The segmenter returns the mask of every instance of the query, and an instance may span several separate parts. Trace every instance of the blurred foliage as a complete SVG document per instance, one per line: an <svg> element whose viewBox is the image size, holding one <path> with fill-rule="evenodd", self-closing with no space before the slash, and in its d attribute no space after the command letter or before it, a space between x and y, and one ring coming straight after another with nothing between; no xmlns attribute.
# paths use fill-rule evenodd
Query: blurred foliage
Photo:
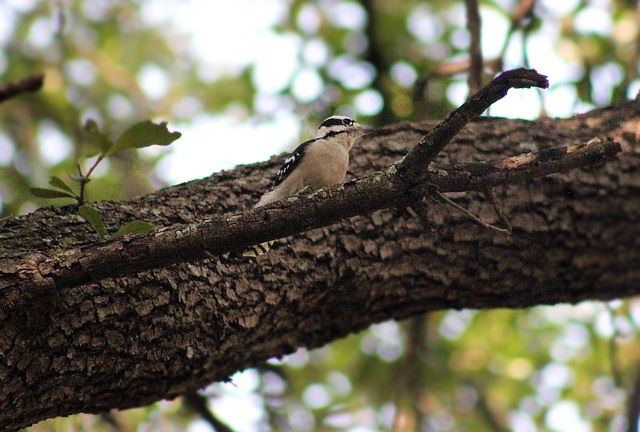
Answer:
<svg viewBox="0 0 640 432"><path fill-rule="evenodd" d="M0 217L19 215L48 203L29 194L29 187L45 185L51 177L67 182L80 163L84 173L96 160L83 157L92 152L92 142L81 127L90 118L117 136L134 123L147 119L168 121L172 130L208 119L222 119L229 124L261 125L292 113L305 136L322 118L337 112L357 116L361 122L375 126L401 120L440 119L467 96L468 37L464 2L402 0L245 0L234 2L194 0L6 0L0 3L0 81L11 82L37 72L45 73L45 87L38 93L21 95L0 105ZM457 431L502 430L626 430L626 398L632 388L640 354L636 338L640 321L640 302L613 302L611 308L595 303L518 311L448 311L415 318L404 323L387 322L312 352L303 350L285 359L234 376L234 384L214 384L205 390L214 413L238 430L401 430ZM637 2L612 0L566 1L486 0L481 6L485 82L498 71L528 65L550 75L552 87L539 95L539 115L567 115L635 96L640 86L638 77L640 22ZM112 430L207 430L208 425L178 401L99 416L76 416L48 421L32 427L31 431ZM163 185L159 164L171 152L127 150L105 160L94 173L87 200L120 200L147 193ZM197 32L223 26L227 34L208 39ZM185 15L185 4L201 13Z"/></svg>

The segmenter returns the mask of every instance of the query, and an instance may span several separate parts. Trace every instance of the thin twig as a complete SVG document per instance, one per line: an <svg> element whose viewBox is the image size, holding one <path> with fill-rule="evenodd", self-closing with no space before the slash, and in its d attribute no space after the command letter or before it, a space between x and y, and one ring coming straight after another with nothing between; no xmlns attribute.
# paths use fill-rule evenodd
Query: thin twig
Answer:
<svg viewBox="0 0 640 432"><path fill-rule="evenodd" d="M96 169L96 168L101 161L105 158L105 154L104 153L100 153L91 167L89 167L89 171L87 171L87 173L85 177L90 177L92 173L93 175L93 170Z"/></svg>
<svg viewBox="0 0 640 432"><path fill-rule="evenodd" d="M513 229L511 223L506 215L502 206L495 195L492 189L487 189L483 192L487 198L492 205L493 208L500 221L505 225L508 232L512 234Z"/></svg>
<svg viewBox="0 0 640 432"><path fill-rule="evenodd" d="M470 45L469 49L470 59L470 66L468 75L469 97L480 90L482 82L483 59L480 41L481 17L480 19L478 0L465 0L467 13L467 27L470 38Z"/></svg>
<svg viewBox="0 0 640 432"><path fill-rule="evenodd" d="M536 0L521 0L517 6L512 13L511 20L511 27L517 27L522 20L531 16L533 12L533 9L536 3Z"/></svg>
<svg viewBox="0 0 640 432"><path fill-rule="evenodd" d="M509 230L495 226L474 215L466 209L439 192L435 192L435 194L438 198L442 199L445 203L450 205L480 225L486 228L492 229L500 232L510 234ZM434 197L431 198L435 201Z"/></svg>
<svg viewBox="0 0 640 432"><path fill-rule="evenodd" d="M99 163L105 158L105 154L100 153L86 174L83 174L82 169L79 163L76 164L79 177L82 179L78 179L80 186L80 192L77 200L79 204L84 204L85 188L87 183L91 181L90 177L93 172Z"/></svg>
<svg viewBox="0 0 640 432"><path fill-rule="evenodd" d="M44 74L36 74L24 78L20 80L4 84L0 84L0 103L26 92L36 92L42 88L44 80Z"/></svg>

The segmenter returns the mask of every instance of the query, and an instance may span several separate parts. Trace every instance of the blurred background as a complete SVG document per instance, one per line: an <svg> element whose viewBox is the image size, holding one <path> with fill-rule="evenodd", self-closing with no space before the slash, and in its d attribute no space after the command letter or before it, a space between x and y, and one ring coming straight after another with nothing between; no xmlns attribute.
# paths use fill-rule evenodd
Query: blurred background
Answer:
<svg viewBox="0 0 640 432"><path fill-rule="evenodd" d="M79 162L84 172L95 162L87 154L82 125L91 118L114 137L139 120L167 121L169 129L184 134L172 146L121 152L100 162L93 174L87 200L122 200L243 164L266 159L312 137L321 120L335 113L349 115L372 127L398 122L441 118L468 98L470 51L476 41L483 60L482 84L500 71L525 66L550 76L549 91L511 91L508 102L495 103L489 115L533 119L543 116L564 117L635 97L639 90L640 12L634 0L480 0L480 38L473 38L467 26L467 14L477 1L344 0L1 0L0 5L0 83L11 82L35 73L45 73L45 85L41 92L19 96L0 105L0 218L22 215L44 205L72 203L72 199L42 200L31 195L28 188L45 186L52 175L67 181ZM638 393L640 302L633 300L537 308L520 311L444 311L401 322L386 322L314 351L302 350L282 360L234 375L232 383L216 384L189 398L98 416L80 415L40 423L30 431L313 431L483 431L636 431L628 418L628 401Z"/></svg>

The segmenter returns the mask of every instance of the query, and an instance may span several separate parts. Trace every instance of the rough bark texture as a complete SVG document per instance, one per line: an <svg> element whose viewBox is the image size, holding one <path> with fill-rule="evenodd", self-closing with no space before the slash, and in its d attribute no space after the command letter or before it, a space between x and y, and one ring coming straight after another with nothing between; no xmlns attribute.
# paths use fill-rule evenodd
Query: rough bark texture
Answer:
<svg viewBox="0 0 640 432"><path fill-rule="evenodd" d="M599 165L616 158L621 151L621 145L613 140L596 138L576 145L550 148L492 161L459 164L445 169L429 169L417 183L409 183L402 177L401 168L408 156L388 169L306 195L297 196L256 208L249 208L239 213L221 214L196 223L175 225L158 229L145 236L130 236L63 250L48 254L39 251L21 259L4 261L0 273L0 308L15 308L49 292L128 275L181 263L192 262L237 251L255 244L297 234L315 228L326 227L350 217L369 214L377 210L404 207L409 204L429 225L428 206L424 204L425 196L435 197L455 207L486 227L493 227L442 195L448 192L480 191L486 193L497 186L512 185L529 182L546 175ZM488 196L500 213L503 224L510 225L492 191ZM492 226L499 231L510 231Z"/></svg>
<svg viewBox="0 0 640 432"><path fill-rule="evenodd" d="M640 106L631 102L566 120L546 119L534 122L481 119L465 127L436 163L440 165L498 158L548 147L573 144L599 136L612 136L622 144L623 152L614 163L545 178L531 183L495 190L514 228L513 237L485 229L440 204L431 206L432 227L400 211L382 210L277 242L272 251L260 260L208 260L175 265L92 284L46 291L26 303L0 309L0 430L14 430L48 417L137 406L176 396L230 376L234 372L294 351L298 347L316 347L385 319L398 319L436 309L518 307L637 295L640 288L640 145ZM241 167L123 203L104 202L98 205L111 232L136 217L162 226L195 222L207 216L238 211L254 203L271 180L264 173L275 173L282 156L265 163ZM48 254L99 241L88 225L71 207L44 209L6 223L0 230L0 259L9 260L38 252ZM431 125L392 125L354 151L351 167L354 178L385 168L402 157ZM489 222L498 223L490 205L479 193L458 194L455 200Z"/></svg>

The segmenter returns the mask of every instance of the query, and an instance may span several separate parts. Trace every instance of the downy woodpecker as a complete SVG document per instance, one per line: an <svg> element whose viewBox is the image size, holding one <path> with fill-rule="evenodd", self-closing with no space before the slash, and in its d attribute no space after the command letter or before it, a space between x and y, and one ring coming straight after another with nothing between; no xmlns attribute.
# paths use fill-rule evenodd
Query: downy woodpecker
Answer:
<svg viewBox="0 0 640 432"><path fill-rule="evenodd" d="M311 191L327 187L344 182L349 162L349 152L354 143L369 128L365 128L352 119L344 116L332 116L323 121L317 131L316 137L299 145L284 162L273 183L272 190L264 194L256 205L258 207L295 195L307 188ZM249 247L243 251L243 256L255 257L266 253L275 241L269 241Z"/></svg>

